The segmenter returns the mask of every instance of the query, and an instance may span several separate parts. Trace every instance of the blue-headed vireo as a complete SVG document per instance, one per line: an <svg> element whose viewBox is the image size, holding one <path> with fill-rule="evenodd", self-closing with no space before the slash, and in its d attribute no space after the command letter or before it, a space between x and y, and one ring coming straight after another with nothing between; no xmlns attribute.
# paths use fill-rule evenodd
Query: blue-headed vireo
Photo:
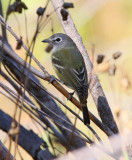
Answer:
<svg viewBox="0 0 132 160"><path fill-rule="evenodd" d="M82 56L76 45L72 39L68 36L66 34L58 33L51 36L51 37L42 41L43 42L50 43L53 45L52 54L52 63L54 67L56 73L59 79L67 86L74 90L76 93L82 106L83 116L84 120L84 124L90 124L90 120L87 107L88 88L88 81L86 68L83 57Z"/></svg>

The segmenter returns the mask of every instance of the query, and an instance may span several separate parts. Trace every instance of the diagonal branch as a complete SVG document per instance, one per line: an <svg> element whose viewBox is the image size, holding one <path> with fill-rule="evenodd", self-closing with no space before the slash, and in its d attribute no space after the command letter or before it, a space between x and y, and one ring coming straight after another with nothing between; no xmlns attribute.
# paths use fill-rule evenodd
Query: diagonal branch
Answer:
<svg viewBox="0 0 132 160"><path fill-rule="evenodd" d="M54 126L46 117L42 116L39 117L37 114L30 109L24 104L23 103L24 108L21 108L32 118L33 118L33 115L38 119L43 122L46 126L52 130L55 137L57 137L60 142L60 143L64 144L65 143L66 145L66 141L65 138ZM17 84L12 81L8 75L7 75L2 71L1 70L0 74L13 86L16 91L18 91L18 87L19 88ZM25 95L25 96L24 98L32 104L34 105L32 101ZM16 102L8 96L8 98L6 94L6 97L12 101L14 103ZM16 97L12 95L9 91L8 94L10 93L13 98L15 98L16 101ZM0 93L4 95L5 97L5 94L0 91ZM27 110L30 112L26 112ZM36 118L35 121L37 122ZM23 95L23 93L20 94ZM20 109L20 104L19 107Z"/></svg>
<svg viewBox="0 0 132 160"><path fill-rule="evenodd" d="M29 82L31 83L28 83L27 88L28 92L30 92L45 105L58 115L59 115L65 119L66 120L70 122L69 118L66 115L55 102L47 93L44 88L42 89L38 86L41 86L41 84L40 82L33 74L29 73ZM18 81L22 80L21 79L22 69L24 67L18 64L10 57L4 51L4 55L3 65L4 63L13 74L14 74ZM79 147L85 146L85 142L76 137L75 136L72 140L72 144L71 146L72 150L76 148L81 148ZM62 135L64 136L66 140L69 140L69 137L71 133L65 131L61 126L57 125ZM71 129L71 126L66 124L59 120L59 124L60 123L66 127ZM49 114L48 110L45 110L41 104L37 102L43 111ZM25 76L27 75L27 71L26 69L24 74Z"/></svg>
<svg viewBox="0 0 132 160"><path fill-rule="evenodd" d="M0 73L14 88L17 92L19 88L15 82L14 84L14 80L13 82L10 77L1 70ZM59 133L57 133L57 130L53 127L52 126L52 125L49 120L45 118L47 117L40 117L41 120L45 120L44 121L48 128L50 126L53 131L55 131L55 132L58 138ZM80 120L83 122L83 120L78 114L73 111L61 101L57 98L57 99L56 100L60 103L74 115ZM98 135L90 125L87 125L87 126L99 141L102 142L99 136ZM34 103L25 95L24 98L32 104ZM57 139L61 139L63 142L63 138L61 136ZM20 82L15 79L20 86L22 84L18 83ZM30 92L25 88L28 93L30 94ZM56 98L55 96L51 95L53 98ZM46 90L47 94L49 94L48 90L47 92ZM43 89L41 85L40 87L42 89ZM23 95L23 92L20 94ZM27 108L26 108L26 109L30 110ZM38 85L39 87L39 84ZM36 97L35 98L36 100Z"/></svg>
<svg viewBox="0 0 132 160"><path fill-rule="evenodd" d="M72 125L71 123L67 121L63 118L56 114L48 108L42 104L45 109L48 109L50 114L48 114L42 111L33 104L28 101L25 99L24 99L20 96L19 100L20 102L23 101L29 105L31 105L29 106L39 114L43 116L49 117L53 122L59 125L65 130L71 133L72 133L72 130L66 127L61 125L59 121L59 119L63 121L65 122L63 123L68 123L71 127L72 129ZM18 95L12 90L4 84L5 83L0 82L0 87L1 87L6 90L10 92L11 95L12 93L14 97L15 96L16 99ZM74 135L79 138L90 144L94 143L93 142L92 140L88 138L88 140L85 138L81 137L78 133L74 132L73 133ZM78 129L77 129L78 131L80 130Z"/></svg>
<svg viewBox="0 0 132 160"><path fill-rule="evenodd" d="M4 51L14 59L20 64L25 67L26 67L26 69L30 70L32 73L41 78L48 81L49 83L50 81L49 73L46 70L46 73L40 71L31 66L29 68L29 64L28 63L24 63L26 62L16 54L7 44L3 44L1 40L0 41L0 47L3 47ZM108 136L113 135L109 129L110 128L105 127L91 112L89 112L90 118L99 128L105 132ZM69 97L69 92L56 81L53 81L52 85L58 90L67 98ZM78 100L76 100L73 96L70 101L81 110L82 109L80 104Z"/></svg>

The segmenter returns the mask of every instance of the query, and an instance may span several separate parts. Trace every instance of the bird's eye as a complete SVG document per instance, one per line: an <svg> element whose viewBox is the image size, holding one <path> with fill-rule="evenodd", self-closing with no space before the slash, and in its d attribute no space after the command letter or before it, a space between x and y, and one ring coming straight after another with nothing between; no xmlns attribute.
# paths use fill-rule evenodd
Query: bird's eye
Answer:
<svg viewBox="0 0 132 160"><path fill-rule="evenodd" d="M59 37L55 39L55 43L56 42L58 43L62 41L62 38Z"/></svg>

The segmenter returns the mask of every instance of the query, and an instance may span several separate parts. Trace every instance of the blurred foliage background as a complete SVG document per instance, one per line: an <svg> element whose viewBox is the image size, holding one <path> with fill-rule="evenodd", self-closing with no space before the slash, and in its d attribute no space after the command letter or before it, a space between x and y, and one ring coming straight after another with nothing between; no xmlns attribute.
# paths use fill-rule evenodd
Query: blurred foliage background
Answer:
<svg viewBox="0 0 132 160"><path fill-rule="evenodd" d="M121 133L126 132L129 130L132 130L132 101L131 97L132 93L132 53L132 4L131 0L82 0L80 1L76 0L71 1L66 1L74 3L74 8L69 10L74 21L75 25L83 40L84 44L93 63L94 71L98 76L103 88ZM22 37L23 41L26 43L27 36L30 43L37 23L37 16L36 12L37 8L41 6L45 6L46 1L42 0L30 0L32 1L23 0L29 9L21 14L16 13L11 14L8 19L8 23L16 34ZM43 64L50 74L55 74L52 67L50 58L50 54L45 52L46 45L40 42L44 39L47 38L52 34L51 30L53 26L54 33L63 32L63 30L58 19L50 1L44 18L46 19L46 15L51 13L53 14L49 17L45 26L41 32L38 36L33 53L36 58ZM0 93L0 108L12 116L13 112L14 104L10 102L4 97ZM32 121L28 116L23 113L23 118L21 121L23 125L30 129L34 129L39 135L40 133L36 126L32 122ZM49 84L46 82L42 82L49 91L53 93L70 106L72 107L72 109L77 111L73 105L69 102ZM24 49L16 50L16 42L13 36L8 33L8 39L11 45L18 55L20 55L24 60L25 54ZM93 101L89 93L88 104L89 108L92 113L98 116L98 115ZM103 54L105 57L101 64L97 64L97 58L98 54ZM2 0L2 3L4 11L4 16L6 15L6 11L8 4L8 0ZM115 60L112 57L115 52L122 52L121 57ZM60 106L68 115L70 119L74 122L74 117L67 111L61 106ZM115 75L113 71L111 75L109 74L111 67L115 65ZM26 37L25 22L25 16L27 20L27 30L28 34ZM4 133L0 130L0 137L5 137ZM33 66L37 67L33 61L32 62ZM85 127L81 126L82 130L86 129ZM0 77L0 80L6 81ZM81 122L78 122L78 127Z"/></svg>

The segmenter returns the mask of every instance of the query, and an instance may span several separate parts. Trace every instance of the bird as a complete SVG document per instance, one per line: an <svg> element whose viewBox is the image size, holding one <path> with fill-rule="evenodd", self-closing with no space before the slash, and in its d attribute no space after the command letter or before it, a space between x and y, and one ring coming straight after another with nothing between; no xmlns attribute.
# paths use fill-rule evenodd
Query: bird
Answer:
<svg viewBox="0 0 132 160"><path fill-rule="evenodd" d="M44 39L42 42L51 44L53 46L52 50L51 59L53 67L60 81L65 85L73 90L74 90L77 95L79 100L82 107L83 119L85 125L90 124L90 121L89 114L87 106L88 90L88 81L87 72L85 64L83 57L81 53L77 47L75 43L68 35L61 33L58 33L54 34L50 37L48 39Z"/></svg>

